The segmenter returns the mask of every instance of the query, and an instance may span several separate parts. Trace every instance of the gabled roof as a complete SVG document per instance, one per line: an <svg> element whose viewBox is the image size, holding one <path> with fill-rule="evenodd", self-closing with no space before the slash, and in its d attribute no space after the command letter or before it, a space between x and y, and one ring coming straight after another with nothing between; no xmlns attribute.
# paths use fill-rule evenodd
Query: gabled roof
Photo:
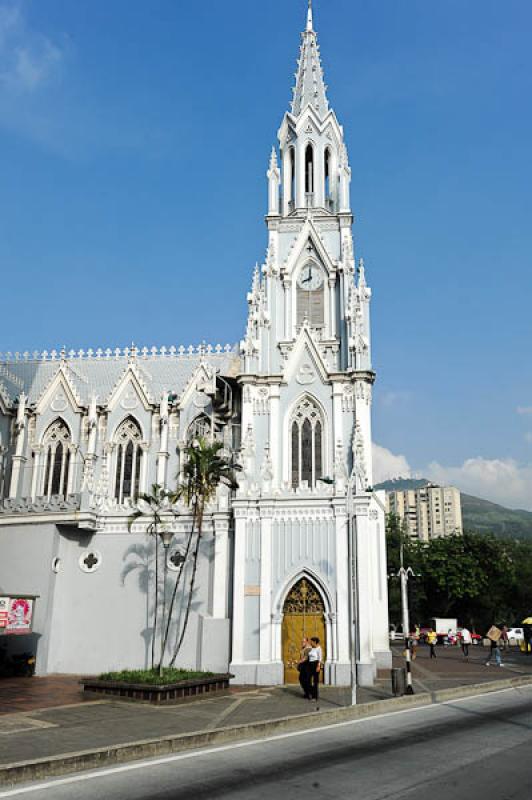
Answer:
<svg viewBox="0 0 532 800"><path fill-rule="evenodd" d="M92 395L97 395L99 405L106 405L113 392L127 372L130 364L134 364L137 380L144 388L144 392L157 404L165 391L174 393L180 397L191 377L202 361L223 375L232 374L240 369L234 365L235 360L240 361L234 346L200 346L187 348L157 348L139 350L91 351L65 354L61 359L49 353L36 354L30 361L29 355L13 360L0 358L0 381L3 398L7 406L13 405L22 392L27 394L27 406L35 406L57 377L58 373L68 377L68 383L77 402L84 407L88 406Z"/></svg>

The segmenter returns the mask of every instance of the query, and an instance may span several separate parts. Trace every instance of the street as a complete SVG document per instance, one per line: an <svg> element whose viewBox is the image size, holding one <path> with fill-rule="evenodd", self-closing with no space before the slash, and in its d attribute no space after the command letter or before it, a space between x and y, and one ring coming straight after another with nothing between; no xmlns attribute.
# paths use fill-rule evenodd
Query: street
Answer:
<svg viewBox="0 0 532 800"><path fill-rule="evenodd" d="M0 793L0 797L30 797L35 800L66 800L75 796L78 800L116 800L121 797L130 800L209 800L213 798L252 798L259 800L275 797L350 798L377 800L387 797L438 800L451 797L455 800L507 800L532 796L532 687L501 691L423 708L406 710L377 717L341 723L317 730L278 735L262 741L252 741L130 764L19 787Z"/></svg>

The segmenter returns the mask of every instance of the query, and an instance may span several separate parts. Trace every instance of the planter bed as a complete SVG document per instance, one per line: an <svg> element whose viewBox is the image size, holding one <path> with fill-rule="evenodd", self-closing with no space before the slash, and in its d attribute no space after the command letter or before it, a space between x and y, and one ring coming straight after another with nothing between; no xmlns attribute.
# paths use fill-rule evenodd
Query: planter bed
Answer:
<svg viewBox="0 0 532 800"><path fill-rule="evenodd" d="M192 698L229 690L229 680L233 677L230 673L212 675L208 677L161 684L134 683L122 681L103 680L95 678L83 677L80 681L84 694L89 695L109 696L119 699L158 704L180 702Z"/></svg>

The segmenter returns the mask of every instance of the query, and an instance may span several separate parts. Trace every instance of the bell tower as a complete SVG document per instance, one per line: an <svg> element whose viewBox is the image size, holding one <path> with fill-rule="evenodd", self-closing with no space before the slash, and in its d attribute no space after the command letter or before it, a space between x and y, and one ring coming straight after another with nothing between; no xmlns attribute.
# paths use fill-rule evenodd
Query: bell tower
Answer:
<svg viewBox="0 0 532 800"><path fill-rule="evenodd" d="M350 197L351 172L343 129L329 103L310 0L306 24L302 35L291 104L284 116L278 134L278 148L272 147L268 171L268 212L266 218L269 235L266 259L261 269L255 269L251 291L248 295L249 312L246 336L242 343L246 372L281 372L284 362L302 328L306 325L322 350L328 367L335 371L371 369L370 351L369 304L371 293L366 284L362 261L356 275Z"/></svg>
<svg viewBox="0 0 532 800"><path fill-rule="evenodd" d="M328 98L310 1L302 35L292 100L282 120L268 166L267 250L263 264L255 266L249 294L246 333L241 343L242 431L241 466L238 491L232 502L235 516L232 671L242 683L281 683L291 676L288 652L300 647L284 617L289 610L285 601L295 585L312 585L320 596L319 619L327 653L325 680L330 683L349 685L353 619L350 615L350 557L355 529L359 575L357 593L359 607L357 672L359 683L371 684L378 666L389 664L384 527L383 511L372 490L371 403L374 374L371 367L369 307L371 298L362 261L355 267L350 194L351 173L343 131Z"/></svg>

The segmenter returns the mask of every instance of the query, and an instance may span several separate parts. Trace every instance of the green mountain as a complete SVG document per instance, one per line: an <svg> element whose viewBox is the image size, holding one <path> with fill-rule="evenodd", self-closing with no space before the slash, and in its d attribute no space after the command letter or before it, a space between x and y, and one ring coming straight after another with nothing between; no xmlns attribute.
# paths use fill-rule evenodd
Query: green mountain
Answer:
<svg viewBox="0 0 532 800"><path fill-rule="evenodd" d="M484 499L462 493L461 497L463 524L464 529L480 533L492 533L497 536L505 538L523 538L532 539L532 512L521 510L512 510ZM374 488L388 491L400 491L419 488L430 483L425 479L407 479L399 478L383 482Z"/></svg>

